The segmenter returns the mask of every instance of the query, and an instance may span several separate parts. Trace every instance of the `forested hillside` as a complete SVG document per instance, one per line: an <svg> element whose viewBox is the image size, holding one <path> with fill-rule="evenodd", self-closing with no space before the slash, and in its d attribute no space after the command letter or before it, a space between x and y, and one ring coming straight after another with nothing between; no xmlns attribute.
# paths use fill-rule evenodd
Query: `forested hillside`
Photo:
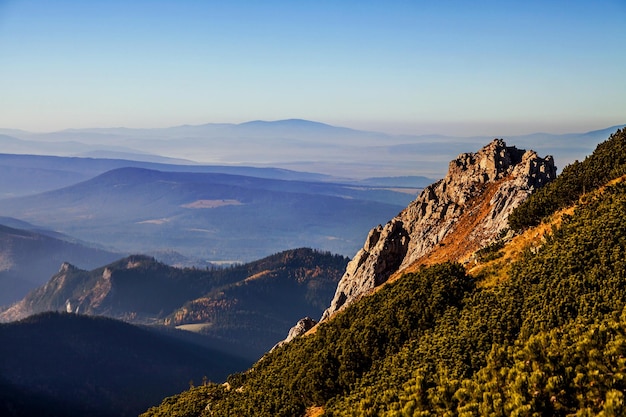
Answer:
<svg viewBox="0 0 626 417"><path fill-rule="evenodd" d="M329 302L348 261L345 257L307 248L300 248L281 252L253 262L221 268L206 269L170 267L146 256L136 255L127 257L102 267L88 271L65 264L49 282L28 294L24 299L0 313L0 321L12 321L21 319L33 314L49 311L69 311L83 314L105 316L123 320L136 324L179 326L202 333L210 339L214 348L243 356L252 362L285 337L296 321L305 316L319 317Z"/></svg>
<svg viewBox="0 0 626 417"><path fill-rule="evenodd" d="M166 400L159 407L152 408L143 416L281 416L324 415L328 416L551 415L596 415L613 416L626 414L626 258L626 192L624 150L626 146L626 134L619 130L584 161L565 169L555 184L532 196L510 223L515 229L528 228L563 207L576 204L540 245L522 251L503 280L495 282L468 273L464 266L447 262L410 273L340 312L333 319L319 326L314 334L300 338L266 356L245 373L229 376L227 384L198 387ZM561 200L565 188L572 190Z"/></svg>
<svg viewBox="0 0 626 417"><path fill-rule="evenodd" d="M18 322L0 325L0 416L94 416L103 417L136 415L158 399L189 387L190 379L200 384L203 379L218 380L225 378L234 368L245 369L249 361L205 347L182 332L160 332L146 327L141 328L107 318L61 313L43 313Z"/></svg>

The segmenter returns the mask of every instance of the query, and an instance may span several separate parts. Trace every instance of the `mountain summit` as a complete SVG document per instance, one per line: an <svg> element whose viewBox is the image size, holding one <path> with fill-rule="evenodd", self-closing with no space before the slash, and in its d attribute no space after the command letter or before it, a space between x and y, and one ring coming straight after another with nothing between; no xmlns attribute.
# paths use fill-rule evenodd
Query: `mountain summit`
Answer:
<svg viewBox="0 0 626 417"><path fill-rule="evenodd" d="M464 261L473 252L492 241L506 228L509 214L535 190L556 178L556 168L552 156L539 157L535 151L518 149L508 145L501 139L495 139L476 153L463 153L450 162L448 172L445 178L429 186L405 209L384 226L380 225L370 231L363 247L350 262L339 284L330 306L323 314L322 321L326 319L372 289L387 281L392 274L418 264L427 264L444 261Z"/></svg>

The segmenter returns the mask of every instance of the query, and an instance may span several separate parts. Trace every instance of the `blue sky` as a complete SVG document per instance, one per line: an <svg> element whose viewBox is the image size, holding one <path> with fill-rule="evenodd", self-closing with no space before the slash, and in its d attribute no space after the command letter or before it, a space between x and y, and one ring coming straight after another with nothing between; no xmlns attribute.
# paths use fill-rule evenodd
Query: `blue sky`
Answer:
<svg viewBox="0 0 626 417"><path fill-rule="evenodd" d="M554 133L591 130L626 123L626 0L426 1L178 1L138 0L40 1L0 0L0 127L40 131L87 127L161 127L185 124L302 118L356 128L408 134L505 135L543 131Z"/></svg>

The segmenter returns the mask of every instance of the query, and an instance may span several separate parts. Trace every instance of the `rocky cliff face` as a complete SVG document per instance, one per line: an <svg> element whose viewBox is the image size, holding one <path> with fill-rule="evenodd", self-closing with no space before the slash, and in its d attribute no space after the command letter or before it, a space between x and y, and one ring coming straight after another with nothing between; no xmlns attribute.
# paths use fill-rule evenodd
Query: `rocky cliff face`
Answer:
<svg viewBox="0 0 626 417"><path fill-rule="evenodd" d="M466 256L495 239L506 226L509 214L536 189L544 185L556 177L556 170L552 156L541 158L533 151L527 151L507 146L503 140L497 139L475 153L464 153L451 162L445 178L429 186L404 210L384 226L379 226L371 230L363 247L350 262L339 284L330 306L323 314L322 321L384 282L394 273L415 264L446 260L461 261Z"/></svg>

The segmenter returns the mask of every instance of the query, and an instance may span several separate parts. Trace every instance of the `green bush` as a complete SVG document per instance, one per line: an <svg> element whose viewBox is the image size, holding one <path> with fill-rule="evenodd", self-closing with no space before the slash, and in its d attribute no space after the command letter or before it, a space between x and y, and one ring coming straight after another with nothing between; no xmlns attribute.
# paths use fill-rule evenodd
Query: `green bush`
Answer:
<svg viewBox="0 0 626 417"><path fill-rule="evenodd" d="M558 210L569 206L577 202L584 193L592 191L602 186L611 180L626 174L626 129L620 129L610 136L609 139L599 144L593 153L582 162L577 161L565 167L562 173L552 182L535 192L524 202L513 211L509 217L509 225L514 231L537 225L545 218Z"/></svg>

